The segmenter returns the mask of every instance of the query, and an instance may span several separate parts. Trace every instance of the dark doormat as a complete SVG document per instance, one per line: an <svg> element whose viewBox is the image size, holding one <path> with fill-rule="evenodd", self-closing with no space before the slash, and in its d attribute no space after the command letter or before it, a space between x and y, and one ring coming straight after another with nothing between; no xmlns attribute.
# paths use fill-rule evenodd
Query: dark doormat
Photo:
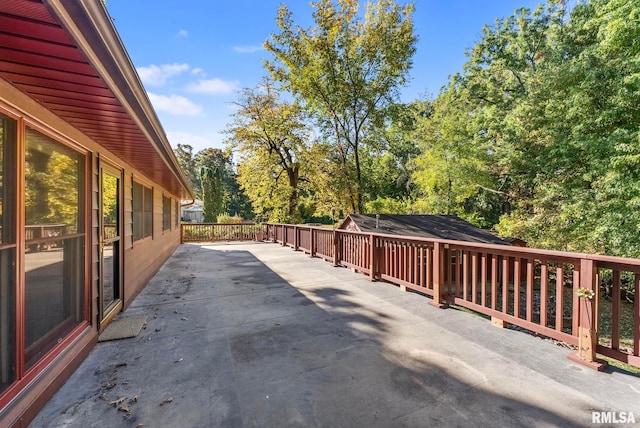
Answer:
<svg viewBox="0 0 640 428"><path fill-rule="evenodd" d="M98 341L99 342L129 338L137 336L147 321L147 316L130 316L112 321L99 336Z"/></svg>

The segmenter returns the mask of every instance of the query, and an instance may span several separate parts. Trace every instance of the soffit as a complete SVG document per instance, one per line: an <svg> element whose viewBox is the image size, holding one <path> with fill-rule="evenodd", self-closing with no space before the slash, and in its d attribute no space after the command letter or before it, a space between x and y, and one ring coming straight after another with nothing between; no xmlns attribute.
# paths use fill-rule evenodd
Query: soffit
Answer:
<svg viewBox="0 0 640 428"><path fill-rule="evenodd" d="M135 71L108 17L96 25L86 5L80 0L50 1L49 7L39 0L1 0L0 5L0 76L11 83L99 144L127 162L144 175L184 199L191 198L191 191L179 167L157 118ZM98 18L106 13L92 5Z"/></svg>

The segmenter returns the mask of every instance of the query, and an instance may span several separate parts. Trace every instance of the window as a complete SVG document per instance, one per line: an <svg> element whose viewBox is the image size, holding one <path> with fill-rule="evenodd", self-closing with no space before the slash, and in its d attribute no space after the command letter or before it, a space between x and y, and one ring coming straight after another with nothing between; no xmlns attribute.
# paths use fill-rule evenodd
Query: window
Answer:
<svg viewBox="0 0 640 428"><path fill-rule="evenodd" d="M26 253L24 257L25 277L25 330L24 334L25 352L25 367L30 368L45 354L55 346L85 318L84 303L84 156L32 129L26 129L25 163L25 227Z"/></svg>
<svg viewBox="0 0 640 428"><path fill-rule="evenodd" d="M179 203L176 199L175 204L175 228L177 229L180 225L180 208Z"/></svg>
<svg viewBox="0 0 640 428"><path fill-rule="evenodd" d="M168 230L170 230L171 226L171 198L163 195L163 231Z"/></svg>
<svg viewBox="0 0 640 428"><path fill-rule="evenodd" d="M133 234L133 240L135 241L147 238L152 236L153 222L153 189L133 181L132 198Z"/></svg>

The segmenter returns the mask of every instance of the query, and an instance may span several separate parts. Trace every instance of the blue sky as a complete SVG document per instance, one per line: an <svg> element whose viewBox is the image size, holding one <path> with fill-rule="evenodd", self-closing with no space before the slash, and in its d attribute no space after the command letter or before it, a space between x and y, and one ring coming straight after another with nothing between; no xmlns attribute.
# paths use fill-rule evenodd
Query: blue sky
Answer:
<svg viewBox="0 0 640 428"><path fill-rule="evenodd" d="M171 0L142 1L138 0L107 0L107 8L147 91L172 145L189 143L196 152L208 147L224 148L222 131L230 121L238 90L247 87L255 87L266 73L261 61L269 57L261 43L278 30L274 19L280 3L288 4L295 22L304 27L312 26L312 8L308 0L185 0L178 2ZM495 19L511 15L519 7L533 8L542 0L417 0L413 18L415 31L419 39L408 86L402 90L402 101L408 102L426 95L437 95L439 88L447 83L449 76L460 70L466 59L463 53L479 39L483 25L494 23Z"/></svg>

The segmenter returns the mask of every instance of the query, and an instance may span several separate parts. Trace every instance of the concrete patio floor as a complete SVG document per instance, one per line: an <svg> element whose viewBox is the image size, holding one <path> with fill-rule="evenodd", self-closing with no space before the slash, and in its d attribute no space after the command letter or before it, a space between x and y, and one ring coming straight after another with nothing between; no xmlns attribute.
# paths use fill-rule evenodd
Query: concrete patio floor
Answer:
<svg viewBox="0 0 640 428"><path fill-rule="evenodd" d="M385 427L478 426L505 427L592 426L592 412L631 412L640 424L640 378L615 369L597 373L567 360L568 349L518 331L493 327L489 321L454 309L440 310L428 304L430 299L383 282L371 282L365 276L275 244L263 243L182 245L120 317L147 315L147 325L137 337L100 343L32 423L31 427Z"/></svg>

